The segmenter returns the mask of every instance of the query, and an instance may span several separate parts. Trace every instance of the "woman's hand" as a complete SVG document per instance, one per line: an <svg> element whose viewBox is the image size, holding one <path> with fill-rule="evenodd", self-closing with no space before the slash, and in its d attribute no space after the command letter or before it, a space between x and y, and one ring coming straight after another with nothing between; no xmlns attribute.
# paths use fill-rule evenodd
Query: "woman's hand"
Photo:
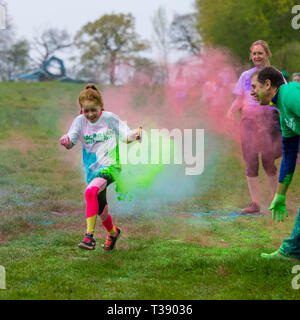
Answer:
<svg viewBox="0 0 300 320"><path fill-rule="evenodd" d="M226 115L227 118L231 120L234 120L234 118L235 120L234 115L231 109L230 108Z"/></svg>
<svg viewBox="0 0 300 320"><path fill-rule="evenodd" d="M243 97L241 96L237 96L234 101L231 105L226 115L227 118L231 120L235 120L234 115L237 111L241 109L243 104Z"/></svg>
<svg viewBox="0 0 300 320"><path fill-rule="evenodd" d="M73 147L73 143L71 142L69 136L67 135L65 135L61 137L60 140L60 144L62 145L67 149L71 149Z"/></svg>

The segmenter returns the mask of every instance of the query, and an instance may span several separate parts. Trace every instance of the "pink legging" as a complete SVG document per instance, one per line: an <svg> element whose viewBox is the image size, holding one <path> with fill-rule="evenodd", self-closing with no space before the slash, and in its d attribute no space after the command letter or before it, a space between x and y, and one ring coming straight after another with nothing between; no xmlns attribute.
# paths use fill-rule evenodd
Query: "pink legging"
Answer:
<svg viewBox="0 0 300 320"><path fill-rule="evenodd" d="M86 210L86 217L89 218L94 216L98 214L99 209L98 198L98 194L105 189L107 185L107 181L105 179L99 178L95 178L88 186L85 192L85 197L87 205ZM103 211L103 218L101 214L101 219L102 221L106 220L108 212L107 208L107 204Z"/></svg>

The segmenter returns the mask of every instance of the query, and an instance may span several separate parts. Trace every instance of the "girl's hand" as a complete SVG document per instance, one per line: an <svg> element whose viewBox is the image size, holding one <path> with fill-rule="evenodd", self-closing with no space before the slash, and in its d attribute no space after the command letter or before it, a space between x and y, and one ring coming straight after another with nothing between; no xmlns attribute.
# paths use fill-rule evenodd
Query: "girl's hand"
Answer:
<svg viewBox="0 0 300 320"><path fill-rule="evenodd" d="M134 141L138 141L141 142L142 138L142 127L137 128L139 129L135 129L130 132L127 137L127 142L129 143Z"/></svg>
<svg viewBox="0 0 300 320"><path fill-rule="evenodd" d="M142 127L141 126L137 129L137 133L136 140L141 143L142 141Z"/></svg>
<svg viewBox="0 0 300 320"><path fill-rule="evenodd" d="M60 140L60 144L64 146L67 149L71 149L73 145L68 135L65 135L61 137Z"/></svg>

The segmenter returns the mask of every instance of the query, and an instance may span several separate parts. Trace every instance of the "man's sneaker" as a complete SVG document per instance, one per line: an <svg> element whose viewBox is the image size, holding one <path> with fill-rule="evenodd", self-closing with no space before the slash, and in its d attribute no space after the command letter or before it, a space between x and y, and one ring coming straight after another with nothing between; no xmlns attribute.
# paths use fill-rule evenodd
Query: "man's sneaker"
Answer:
<svg viewBox="0 0 300 320"><path fill-rule="evenodd" d="M279 250L276 250L276 251L269 254L265 253L261 253L261 258L269 260L282 260L294 262L299 262L300 260L295 258L293 258L289 256L284 255L279 252Z"/></svg>
<svg viewBox="0 0 300 320"><path fill-rule="evenodd" d="M242 210L241 213L242 214L246 215L249 214L259 214L260 212L260 206L255 202L251 202L248 207Z"/></svg>
<svg viewBox="0 0 300 320"><path fill-rule="evenodd" d="M120 229L116 227L116 234L114 235L108 235L106 241L103 246L103 249L107 251L109 251L113 250L117 240L120 236L121 231Z"/></svg>
<svg viewBox="0 0 300 320"><path fill-rule="evenodd" d="M90 250L94 250L95 248L96 242L94 238L93 239L93 234L89 233L86 233L83 240L78 244L78 247L83 249Z"/></svg>

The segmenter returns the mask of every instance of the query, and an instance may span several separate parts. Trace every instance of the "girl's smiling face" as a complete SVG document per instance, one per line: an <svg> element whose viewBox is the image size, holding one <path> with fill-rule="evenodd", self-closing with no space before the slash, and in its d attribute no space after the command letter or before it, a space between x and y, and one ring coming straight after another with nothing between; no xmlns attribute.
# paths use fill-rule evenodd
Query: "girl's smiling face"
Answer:
<svg viewBox="0 0 300 320"><path fill-rule="evenodd" d="M82 104L82 112L86 119L92 123L94 123L100 118L101 112L101 108L93 101L84 101Z"/></svg>
<svg viewBox="0 0 300 320"><path fill-rule="evenodd" d="M262 67L266 65L268 60L268 56L266 52L263 47L264 46L258 45L254 45L251 50L251 59L254 64L257 68Z"/></svg>

